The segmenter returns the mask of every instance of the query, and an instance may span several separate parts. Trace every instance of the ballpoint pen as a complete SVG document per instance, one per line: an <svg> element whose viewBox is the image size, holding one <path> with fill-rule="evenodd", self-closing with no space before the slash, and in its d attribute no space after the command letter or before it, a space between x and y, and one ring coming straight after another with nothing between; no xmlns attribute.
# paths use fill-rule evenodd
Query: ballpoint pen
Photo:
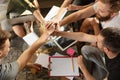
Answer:
<svg viewBox="0 0 120 80"><path fill-rule="evenodd" d="M76 51L72 48L68 48L67 50L67 54L71 56L72 65L72 69L74 73L74 60L73 56L75 52Z"/></svg>

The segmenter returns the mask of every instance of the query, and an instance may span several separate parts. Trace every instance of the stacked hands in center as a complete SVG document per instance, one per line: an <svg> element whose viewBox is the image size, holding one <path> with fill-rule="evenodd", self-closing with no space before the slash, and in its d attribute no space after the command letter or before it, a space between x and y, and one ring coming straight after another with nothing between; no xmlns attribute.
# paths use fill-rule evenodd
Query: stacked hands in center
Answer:
<svg viewBox="0 0 120 80"><path fill-rule="evenodd" d="M56 31L60 31L60 28L59 23L51 22L53 21L49 21L47 22L46 22L44 26L41 26L40 28L40 32L45 33L47 33L49 35L54 35L52 36L56 35L53 33ZM42 27L42 31L41 32L41 27Z"/></svg>

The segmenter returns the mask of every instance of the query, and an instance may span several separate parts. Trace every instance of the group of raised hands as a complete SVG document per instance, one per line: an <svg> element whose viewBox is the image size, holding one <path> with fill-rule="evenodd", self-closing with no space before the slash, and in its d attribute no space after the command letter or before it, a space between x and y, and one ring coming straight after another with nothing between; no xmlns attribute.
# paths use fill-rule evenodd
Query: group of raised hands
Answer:
<svg viewBox="0 0 120 80"><path fill-rule="evenodd" d="M61 30L60 29L60 27L59 23L54 22L52 21L48 21L48 23L47 21L43 27L42 25L43 29L42 27L43 31L44 34L53 35L54 37L54 32L57 31Z"/></svg>

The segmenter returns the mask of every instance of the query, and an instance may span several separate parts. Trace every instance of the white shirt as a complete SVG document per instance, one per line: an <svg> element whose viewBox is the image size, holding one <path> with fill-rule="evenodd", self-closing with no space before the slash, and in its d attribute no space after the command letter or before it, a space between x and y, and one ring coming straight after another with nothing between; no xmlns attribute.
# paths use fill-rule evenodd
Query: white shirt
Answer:
<svg viewBox="0 0 120 80"><path fill-rule="evenodd" d="M119 10L119 14L114 17L110 20L105 22L106 21L102 22L101 21L102 27L102 28L111 27L120 27L120 12Z"/></svg>
<svg viewBox="0 0 120 80"><path fill-rule="evenodd" d="M101 22L102 26L102 28L113 27L120 27L120 12L119 10L119 14L115 16L111 19L110 20ZM95 11L97 10L97 6L98 2L94 4L93 7Z"/></svg>

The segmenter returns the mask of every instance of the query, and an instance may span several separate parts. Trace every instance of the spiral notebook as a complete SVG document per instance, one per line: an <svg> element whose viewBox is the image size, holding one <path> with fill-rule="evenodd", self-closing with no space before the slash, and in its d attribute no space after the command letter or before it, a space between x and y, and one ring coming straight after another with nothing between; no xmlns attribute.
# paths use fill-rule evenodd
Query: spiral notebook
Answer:
<svg viewBox="0 0 120 80"><path fill-rule="evenodd" d="M71 57L73 58L69 57L57 56L51 56L53 57L49 57L49 73L48 71L49 76L79 76L79 68L76 62L76 57Z"/></svg>

